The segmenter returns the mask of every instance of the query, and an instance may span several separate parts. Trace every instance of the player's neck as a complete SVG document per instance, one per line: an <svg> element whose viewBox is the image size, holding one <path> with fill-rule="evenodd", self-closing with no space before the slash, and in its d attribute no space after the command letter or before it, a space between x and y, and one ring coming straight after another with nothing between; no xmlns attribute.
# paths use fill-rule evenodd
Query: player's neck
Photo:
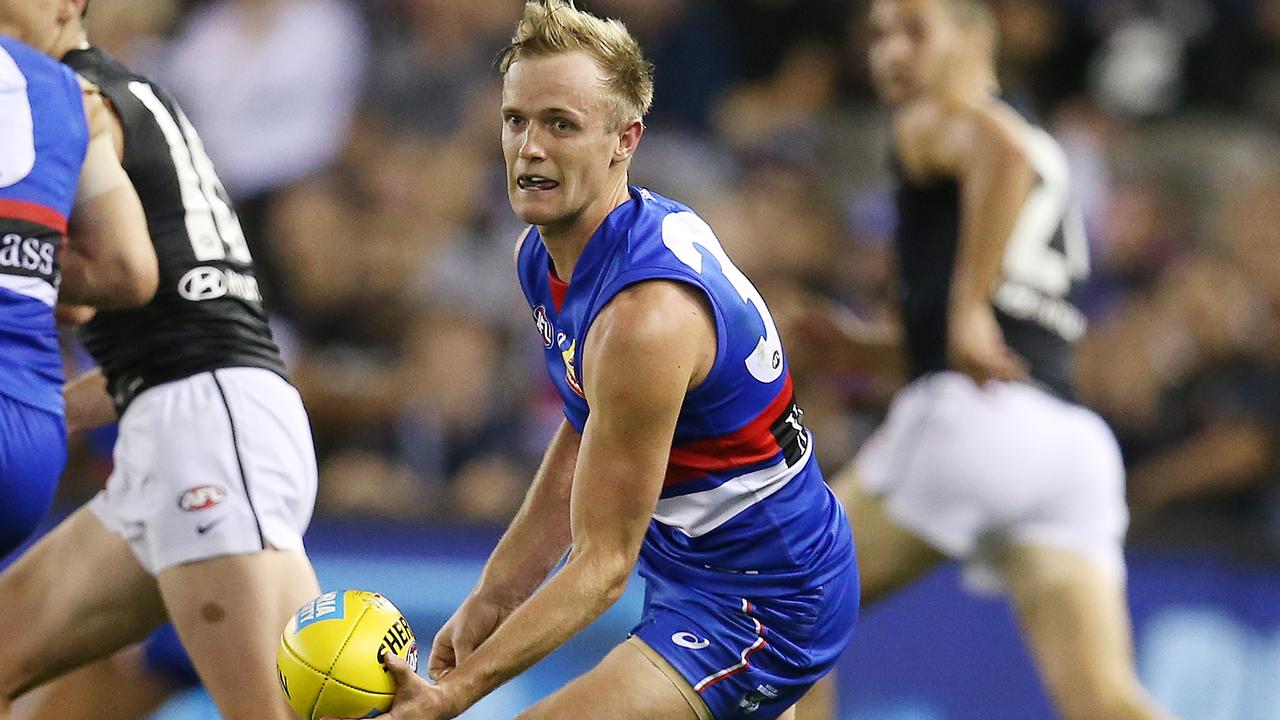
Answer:
<svg viewBox="0 0 1280 720"><path fill-rule="evenodd" d="M553 261L557 277L566 282L571 282L573 271L587 244L612 211L627 201L630 197L626 174L623 174L609 192L602 194L598 200L590 204L581 212L563 224L555 224L538 227L540 235Z"/></svg>

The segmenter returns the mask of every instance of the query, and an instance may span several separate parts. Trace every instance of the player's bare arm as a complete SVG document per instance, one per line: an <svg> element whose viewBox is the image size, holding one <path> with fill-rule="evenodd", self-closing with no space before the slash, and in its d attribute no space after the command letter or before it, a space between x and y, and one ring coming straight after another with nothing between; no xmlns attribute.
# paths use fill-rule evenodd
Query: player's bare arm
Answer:
<svg viewBox="0 0 1280 720"><path fill-rule="evenodd" d="M86 93L84 99L91 135L68 228L68 243L62 258L60 301L103 308L130 307L145 304L154 295L158 282L158 267L140 201L120 163L109 126L109 114L97 93Z"/></svg>
<svg viewBox="0 0 1280 720"><path fill-rule="evenodd" d="M485 641L510 614L534 592L568 550L571 541L569 516L570 494L581 435L565 420L551 441L519 511L488 560L475 589L435 636L428 665L428 675L434 679L441 679Z"/></svg>
<svg viewBox="0 0 1280 720"><path fill-rule="evenodd" d="M63 393L66 404L67 433L71 434L96 428L115 421L117 417L117 411L114 403L107 390L107 379L100 369L96 368L65 384Z"/></svg>
<svg viewBox="0 0 1280 720"><path fill-rule="evenodd" d="M905 359L901 326L894 321L871 322L858 317L852 310L838 303L815 299L788 320L785 334L790 348L798 354L821 359L824 367L843 372L888 377L903 376Z"/></svg>
<svg viewBox="0 0 1280 720"><path fill-rule="evenodd" d="M1002 271L1006 247L1025 201L1037 178L1019 136L1024 124L999 102L951 103L929 99L907 105L894 117L894 139L907 176L917 181L940 175L957 178L961 191L961 223L949 310L949 355L954 367L979 381L1020 379L1026 376L1025 363L1005 345L990 300Z"/></svg>
<svg viewBox="0 0 1280 720"><path fill-rule="evenodd" d="M690 290L665 281L641 283L618 294L596 319L584 352L585 392L592 409L582 437L570 497L572 549L564 567L510 616L476 652L433 688L394 659L387 660L398 678L398 695L389 717L395 720L436 720L454 717L505 681L519 674L598 618L624 591L661 491L676 423L686 393L703 379L715 360L715 329L709 313Z"/></svg>

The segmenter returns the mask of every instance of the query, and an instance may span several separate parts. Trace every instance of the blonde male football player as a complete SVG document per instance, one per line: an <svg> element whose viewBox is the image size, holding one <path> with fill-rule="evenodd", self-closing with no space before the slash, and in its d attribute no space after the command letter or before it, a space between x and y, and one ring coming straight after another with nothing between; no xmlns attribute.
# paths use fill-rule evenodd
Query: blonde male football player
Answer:
<svg viewBox="0 0 1280 720"><path fill-rule="evenodd" d="M1006 588L1051 697L1064 717L1074 720L1134 720L1164 717L1135 677L1122 545L1127 524L1122 463L1115 440L1102 419L1072 400L1072 351L1085 326L1070 292L1088 273L1087 245L1071 197L1066 159L1056 142L999 100L994 65L996 31L989 10L979 0L874 0L869 17L871 72L876 92L892 110L893 152L897 179L900 327L888 330L826 320L808 332L831 357L862 365L905 362L909 383L894 400L886 421L836 485L859 534L859 566L867 600L879 600L951 557ZM802 719L832 718L831 709L803 707Z"/></svg>
<svg viewBox="0 0 1280 720"><path fill-rule="evenodd" d="M848 521L819 473L810 433L804 428L775 324L757 290L726 256L711 230L691 209L626 182L652 96L650 67L624 26L580 12L565 0L528 3L509 50L503 54L502 137L511 206L530 227L517 249L518 276L532 311L531 338L542 344L549 373L564 403L565 420L552 441L522 509L492 555L474 592L436 636L429 663L435 686L388 659L400 687L389 717L399 720L450 719L578 633L619 598L636 564L647 582L644 613L634 632L597 666L522 714L523 719L678 720L792 717L791 705L824 673L850 640L857 611L856 567ZM568 550L563 568L546 577Z"/></svg>

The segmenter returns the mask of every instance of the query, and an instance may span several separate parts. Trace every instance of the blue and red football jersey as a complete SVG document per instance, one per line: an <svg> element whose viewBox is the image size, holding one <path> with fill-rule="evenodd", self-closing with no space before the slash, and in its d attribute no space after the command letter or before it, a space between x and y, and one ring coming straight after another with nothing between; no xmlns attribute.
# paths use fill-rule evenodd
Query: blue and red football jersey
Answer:
<svg viewBox="0 0 1280 720"><path fill-rule="evenodd" d="M641 552L641 572L694 583L718 592L770 596L816 586L848 568L854 554L849 526L841 507L826 486L814 457L812 436L802 423L802 413L795 401L787 360L772 318L759 292L728 258L709 226L686 206L633 186L630 200L614 210L587 243L568 283L557 277L537 227L530 229L518 253L518 273L544 347L548 371L564 404L566 419L581 432L588 422L590 409L581 389L591 359L580 356L593 321L618 291L636 283L653 280L681 281L702 291L713 311L717 333L717 358L705 381L687 395L677 423L663 490Z"/></svg>
<svg viewBox="0 0 1280 720"><path fill-rule="evenodd" d="M63 379L54 316L60 274L58 262L89 138L81 90L71 69L11 38L0 36L0 391L11 398L60 415L63 411L61 387Z"/></svg>

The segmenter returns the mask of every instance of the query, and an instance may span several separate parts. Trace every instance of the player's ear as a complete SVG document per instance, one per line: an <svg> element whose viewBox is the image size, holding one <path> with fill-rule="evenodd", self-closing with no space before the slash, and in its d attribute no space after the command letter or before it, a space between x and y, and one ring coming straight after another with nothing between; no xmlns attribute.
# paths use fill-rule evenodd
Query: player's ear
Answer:
<svg viewBox="0 0 1280 720"><path fill-rule="evenodd" d="M615 148L613 158L614 163L624 162L631 158L638 146L645 127L640 119L635 119L628 124L620 131L618 144Z"/></svg>

